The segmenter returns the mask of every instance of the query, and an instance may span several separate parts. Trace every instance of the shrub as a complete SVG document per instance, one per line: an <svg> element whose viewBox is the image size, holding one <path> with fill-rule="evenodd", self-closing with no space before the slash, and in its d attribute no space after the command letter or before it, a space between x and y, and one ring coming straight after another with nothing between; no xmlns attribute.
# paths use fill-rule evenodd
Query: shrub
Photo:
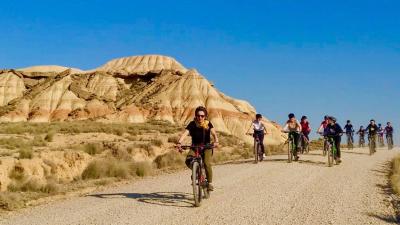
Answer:
<svg viewBox="0 0 400 225"><path fill-rule="evenodd" d="M131 172L131 168L133 168L132 162L122 161L121 161L114 159L101 159L103 160L98 160L91 162L83 172L82 174L82 178L85 179L97 179L107 177L127 178L130 176Z"/></svg>
<svg viewBox="0 0 400 225"><path fill-rule="evenodd" d="M179 141L179 137L177 136L170 136L172 137L168 137L168 142L171 143L177 143Z"/></svg>
<svg viewBox="0 0 400 225"><path fill-rule="evenodd" d="M96 143L89 143L84 146L84 151L90 155L95 155L101 153L103 150L102 146L100 144Z"/></svg>
<svg viewBox="0 0 400 225"><path fill-rule="evenodd" d="M19 152L19 158L22 159L29 159L33 158L33 152L31 148L32 147L24 147L20 149Z"/></svg>
<svg viewBox="0 0 400 225"><path fill-rule="evenodd" d="M33 140L32 143L33 146L46 146L46 143L43 138L39 135L35 135Z"/></svg>
<svg viewBox="0 0 400 225"><path fill-rule="evenodd" d="M162 168L170 168L174 169L181 168L185 166L185 157L181 154L176 151L170 151L166 153L165 154L157 156L154 160L154 162L157 168L161 169Z"/></svg>
<svg viewBox="0 0 400 225"><path fill-rule="evenodd" d="M12 210L23 207L24 206L24 202L20 195L16 193L8 192L0 192L0 208L6 210Z"/></svg>
<svg viewBox="0 0 400 225"><path fill-rule="evenodd" d="M48 142L52 142L54 137L55 133L54 131L49 131L46 135L44 139L45 140Z"/></svg>
<svg viewBox="0 0 400 225"><path fill-rule="evenodd" d="M400 155L399 155L393 159L392 162L392 173L390 177L391 184L394 191L398 194L400 194Z"/></svg>
<svg viewBox="0 0 400 225"><path fill-rule="evenodd" d="M153 141L152 139L150 143L153 145L160 147L163 145L163 141L159 139L153 139Z"/></svg>
<svg viewBox="0 0 400 225"><path fill-rule="evenodd" d="M142 177L147 176L151 174L153 169L151 163L147 162L139 162L134 164L135 170L135 174L140 177Z"/></svg>

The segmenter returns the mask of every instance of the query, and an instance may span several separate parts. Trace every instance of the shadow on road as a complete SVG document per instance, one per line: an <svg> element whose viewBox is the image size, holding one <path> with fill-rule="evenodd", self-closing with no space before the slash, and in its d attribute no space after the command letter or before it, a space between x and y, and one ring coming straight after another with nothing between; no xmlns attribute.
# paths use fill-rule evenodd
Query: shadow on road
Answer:
<svg viewBox="0 0 400 225"><path fill-rule="evenodd" d="M354 151L342 151L342 153L348 154L352 154L365 155L369 155L369 153L358 152Z"/></svg>
<svg viewBox="0 0 400 225"><path fill-rule="evenodd" d="M114 198L128 198L137 200L139 202L163 206L178 207L189 208L193 207L192 194L177 192L156 192L152 193L114 193L100 194L96 194L86 195L89 197L93 197L105 199Z"/></svg>
<svg viewBox="0 0 400 225"><path fill-rule="evenodd" d="M379 219L386 222L386 223L397 224L398 224L396 218L395 218L392 216L386 216L386 215L384 216L378 215L374 213L365 213L370 217L371 217Z"/></svg>
<svg viewBox="0 0 400 225"><path fill-rule="evenodd" d="M316 165L314 166L328 167L327 163L325 162L318 161L304 160L300 159L300 160L296 162L303 164Z"/></svg>

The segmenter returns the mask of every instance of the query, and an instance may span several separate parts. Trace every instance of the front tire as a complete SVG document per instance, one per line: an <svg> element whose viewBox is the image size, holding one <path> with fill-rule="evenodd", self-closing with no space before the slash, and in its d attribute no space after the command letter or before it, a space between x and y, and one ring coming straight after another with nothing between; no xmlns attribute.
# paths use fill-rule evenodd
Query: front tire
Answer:
<svg viewBox="0 0 400 225"><path fill-rule="evenodd" d="M200 169L199 164L196 160L193 164L192 171L192 178L193 194L194 198L195 206L198 207L201 205L202 191L202 189L200 181Z"/></svg>
<svg viewBox="0 0 400 225"><path fill-rule="evenodd" d="M293 146L293 142L291 141L289 141L288 146L288 163L291 163L293 158L293 149L292 151Z"/></svg>

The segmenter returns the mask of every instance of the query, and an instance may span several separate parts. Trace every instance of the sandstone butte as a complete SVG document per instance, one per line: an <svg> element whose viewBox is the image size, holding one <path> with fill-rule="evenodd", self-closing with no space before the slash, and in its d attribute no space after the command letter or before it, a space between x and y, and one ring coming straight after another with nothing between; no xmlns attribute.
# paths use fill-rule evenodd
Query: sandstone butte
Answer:
<svg viewBox="0 0 400 225"><path fill-rule="evenodd" d="M244 135L256 113L255 108L245 101L235 99L225 95L219 91L202 75L196 69L187 69L173 58L159 55L145 55L114 59L95 69L87 71L59 66L37 66L19 69L6 69L0 70L0 122L43 122L84 120L88 119L105 122L118 122L139 123L151 120L164 120L179 124L183 126L193 119L194 109L201 105L206 107L209 111L209 116L216 129L236 136L251 143L253 138ZM266 138L266 144L281 144L285 136L280 132L281 126L265 118L266 127L270 133Z"/></svg>

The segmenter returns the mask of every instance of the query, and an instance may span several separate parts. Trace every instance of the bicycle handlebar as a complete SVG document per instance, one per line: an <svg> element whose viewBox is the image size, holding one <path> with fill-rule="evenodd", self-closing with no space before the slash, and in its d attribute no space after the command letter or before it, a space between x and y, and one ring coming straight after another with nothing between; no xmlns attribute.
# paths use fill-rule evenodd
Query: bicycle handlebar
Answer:
<svg viewBox="0 0 400 225"><path fill-rule="evenodd" d="M214 148L214 144L208 144L204 145L191 145L175 146L178 147L183 150L196 148L200 148L205 150L206 149L212 149Z"/></svg>

